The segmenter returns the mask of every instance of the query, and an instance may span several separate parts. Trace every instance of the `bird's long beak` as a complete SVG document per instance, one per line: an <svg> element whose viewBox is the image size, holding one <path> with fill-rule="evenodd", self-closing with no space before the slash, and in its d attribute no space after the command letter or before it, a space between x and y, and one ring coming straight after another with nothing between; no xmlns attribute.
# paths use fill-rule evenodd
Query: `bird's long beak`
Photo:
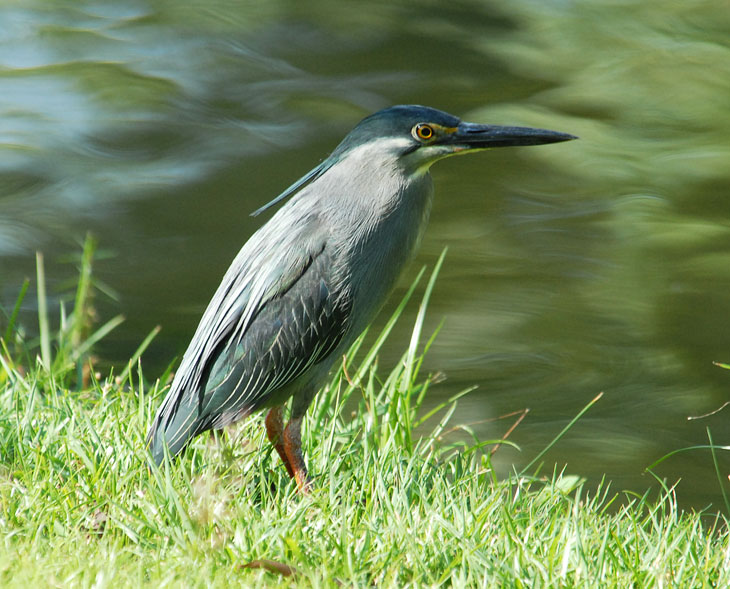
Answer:
<svg viewBox="0 0 730 589"><path fill-rule="evenodd" d="M456 152L468 149L481 149L511 146L523 146L547 144L577 139L574 135L549 130L526 127L516 127L478 124L465 122L460 122L454 133L450 135L446 143L453 145Z"/></svg>

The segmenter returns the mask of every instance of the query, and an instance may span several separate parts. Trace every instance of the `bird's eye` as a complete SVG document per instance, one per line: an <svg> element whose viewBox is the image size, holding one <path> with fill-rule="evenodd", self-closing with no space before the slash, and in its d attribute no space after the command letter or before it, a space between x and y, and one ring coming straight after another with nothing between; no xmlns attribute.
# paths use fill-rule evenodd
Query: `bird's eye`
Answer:
<svg viewBox="0 0 730 589"><path fill-rule="evenodd" d="M434 129L430 125L423 123L419 123L414 127L413 132L414 136L418 139L426 141L431 140L434 136Z"/></svg>

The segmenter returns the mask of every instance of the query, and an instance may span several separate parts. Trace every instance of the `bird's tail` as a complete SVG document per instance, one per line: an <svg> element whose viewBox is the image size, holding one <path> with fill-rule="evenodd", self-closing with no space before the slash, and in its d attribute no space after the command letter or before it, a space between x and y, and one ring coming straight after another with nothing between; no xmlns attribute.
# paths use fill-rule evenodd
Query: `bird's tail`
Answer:
<svg viewBox="0 0 730 589"><path fill-rule="evenodd" d="M159 466L163 462L166 448L171 459L180 454L190 441L205 428L201 428L196 404L180 403L172 403L169 395L162 404L147 436L147 445L154 461Z"/></svg>

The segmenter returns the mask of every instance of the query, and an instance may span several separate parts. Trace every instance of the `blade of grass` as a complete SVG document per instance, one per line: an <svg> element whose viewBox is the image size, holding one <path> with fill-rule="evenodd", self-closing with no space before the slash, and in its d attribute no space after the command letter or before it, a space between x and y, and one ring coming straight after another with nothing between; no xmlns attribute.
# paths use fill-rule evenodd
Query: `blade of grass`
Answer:
<svg viewBox="0 0 730 589"><path fill-rule="evenodd" d="M91 282L92 260L96 246L95 241L90 234L87 234L84 244L82 253L80 271L74 304L73 319L73 324L71 330L71 345L72 349L78 349L84 335L86 324L86 313L88 309L91 292Z"/></svg>
<svg viewBox="0 0 730 589"><path fill-rule="evenodd" d="M710 446L710 449L714 467L726 509L727 512L730 512L730 504L723 480L723 477L718 463L717 456L715 451L716 447L714 444L709 426L706 430Z"/></svg>
<svg viewBox="0 0 730 589"><path fill-rule="evenodd" d="M412 389L417 372L415 366L418 348L425 318L426 311L436 280L448 248L444 248L432 272L421 301L412 332L408 350L406 354L400 386L402 390L407 391ZM411 408L411 395L407 394L403 397L404 409L400 415L403 425L403 433L405 437L405 445L410 451L413 446L412 433L413 427L412 422L415 417Z"/></svg>
<svg viewBox="0 0 730 589"><path fill-rule="evenodd" d="M542 450L521 470L520 475L523 476L558 442L573 426L588 410L600 400L603 395L603 391L595 397L570 421L548 445Z"/></svg>
<svg viewBox="0 0 730 589"><path fill-rule="evenodd" d="M129 376L132 368L153 340L161 331L161 326L158 325L153 328L136 350L130 359L120 376L120 384L123 384Z"/></svg>
<svg viewBox="0 0 730 589"><path fill-rule="evenodd" d="M444 248L438 260L435 265L420 304L418 314L413 329L409 346L406 357L405 368L401 385L403 389L407 389L411 385L414 374L414 363L416 356L426 312L430 298L435 285L436 280L446 255L448 248Z"/></svg>
<svg viewBox="0 0 730 589"><path fill-rule="evenodd" d="M10 341L21 306L28 289L30 282L26 277L23 283L18 297L17 298L12 312L9 318L7 327L5 331L4 338L5 341Z"/></svg>
<svg viewBox="0 0 730 589"><path fill-rule="evenodd" d="M81 343L77 347L74 352L75 358L80 358L94 346L99 341L107 335L114 329L124 322L124 316L118 314L117 316L109 320Z"/></svg>
<svg viewBox="0 0 730 589"><path fill-rule="evenodd" d="M36 251L37 290L38 308L38 315L40 336L41 358L42 362L47 369L51 369L50 327L49 329L46 289L43 254Z"/></svg>
<svg viewBox="0 0 730 589"><path fill-rule="evenodd" d="M645 472L651 472L652 469L673 456L681 453L698 450L707 450L713 448L723 450L730 451L730 445L724 446L715 445L713 446L702 444L676 449L666 454L645 468Z"/></svg>

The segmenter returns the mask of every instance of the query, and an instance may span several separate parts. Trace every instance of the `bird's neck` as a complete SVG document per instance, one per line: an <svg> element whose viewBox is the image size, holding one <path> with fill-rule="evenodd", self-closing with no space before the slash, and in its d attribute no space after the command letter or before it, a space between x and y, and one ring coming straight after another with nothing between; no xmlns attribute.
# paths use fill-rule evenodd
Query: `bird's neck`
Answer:
<svg viewBox="0 0 730 589"><path fill-rule="evenodd" d="M400 170L387 167L363 166L359 171L360 177L339 178L334 184L339 190L329 203L322 203L322 212L325 216L325 226L338 251L334 259L342 263L341 271L355 304L361 308L362 324L355 329L362 329L370 322L394 287L405 266L412 260L426 228L431 208L433 191L430 175L407 176Z"/></svg>

